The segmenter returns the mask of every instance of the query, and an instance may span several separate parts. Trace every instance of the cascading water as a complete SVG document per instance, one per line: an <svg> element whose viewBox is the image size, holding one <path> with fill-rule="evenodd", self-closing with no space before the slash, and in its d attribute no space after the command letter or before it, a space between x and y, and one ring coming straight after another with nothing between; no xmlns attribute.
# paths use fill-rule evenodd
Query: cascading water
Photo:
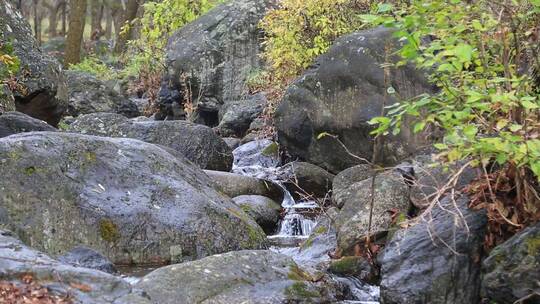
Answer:
<svg viewBox="0 0 540 304"><path fill-rule="evenodd" d="M273 143L269 140L259 140L250 142L239 147L233 151L234 158L233 173L254 177L271 181L280 186L285 194L281 204L284 210L284 215L280 223L277 233L268 237L273 250L292 257L298 263L306 265L315 262L328 261L328 256L319 252L308 254L300 250L300 244L308 238L317 224L316 215L321 208L313 201L301 201L297 202L283 184L286 179L279 165L279 158L264 153ZM378 304L379 296L379 287L366 284L353 277L334 277L349 289L349 300L341 302L341 304Z"/></svg>
<svg viewBox="0 0 540 304"><path fill-rule="evenodd" d="M315 219L307 217L306 214L315 214L314 210L319 208L315 202L306 201L297 203L291 194L282 183L282 173L278 166L279 162L277 158L265 154L264 149L274 144L268 140L259 140L245 144L233 151L234 158L233 171L235 173L268 180L272 181L282 188L284 195L283 200L281 204L284 209L284 216L280 223L277 234L269 237L270 240L281 240L289 238L294 239L298 239L298 242L291 240L283 242L272 242L275 243L280 243L285 246L288 244L295 244L308 237L311 233L316 223Z"/></svg>

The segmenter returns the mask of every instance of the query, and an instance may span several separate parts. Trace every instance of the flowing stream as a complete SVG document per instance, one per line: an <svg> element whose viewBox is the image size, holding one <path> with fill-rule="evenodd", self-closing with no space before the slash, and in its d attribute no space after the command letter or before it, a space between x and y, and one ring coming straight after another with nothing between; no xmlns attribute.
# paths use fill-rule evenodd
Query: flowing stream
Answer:
<svg viewBox="0 0 540 304"><path fill-rule="evenodd" d="M302 255L301 243L308 239L317 223L317 214L320 214L320 208L315 201L296 201L284 184L288 172L283 172L283 167L279 167L279 160L276 156L272 156L264 153L273 142L266 140L256 140L240 146L233 151L234 158L233 173L268 180L280 186L283 191L284 197L281 205L285 211L276 234L268 236L271 245L270 249L292 257L299 264L308 264L330 260L325 252L319 255ZM348 288L351 299L340 303L342 304L379 304L379 287L366 284L353 277L334 277Z"/></svg>

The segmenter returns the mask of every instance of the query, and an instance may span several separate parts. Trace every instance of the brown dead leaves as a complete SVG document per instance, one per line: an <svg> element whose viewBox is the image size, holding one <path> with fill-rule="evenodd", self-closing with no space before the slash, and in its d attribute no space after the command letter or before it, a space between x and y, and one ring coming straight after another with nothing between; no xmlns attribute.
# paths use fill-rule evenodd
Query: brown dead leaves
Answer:
<svg viewBox="0 0 540 304"><path fill-rule="evenodd" d="M7 304L69 304L73 303L69 296L59 296L50 294L47 288L46 288L34 281L31 275L22 276L21 283L15 284L11 282L4 281L0 281L0 303Z"/></svg>

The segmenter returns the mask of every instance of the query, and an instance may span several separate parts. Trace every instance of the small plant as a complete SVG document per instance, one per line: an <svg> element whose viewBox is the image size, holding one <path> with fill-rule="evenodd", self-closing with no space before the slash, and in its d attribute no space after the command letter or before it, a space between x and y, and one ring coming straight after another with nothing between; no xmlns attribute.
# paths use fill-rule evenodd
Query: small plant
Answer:
<svg viewBox="0 0 540 304"><path fill-rule="evenodd" d="M444 131L444 139L434 145L440 151L439 159L447 163L466 161L484 171L484 176L469 188L475 207L487 209L491 220L489 237L486 241L488 247L495 245L519 230L540 219L540 101L537 82L532 72L540 70L539 43L540 0L495 2L484 0L474 1L412 0L395 4L379 4L373 14L363 15L362 19L372 26L382 25L395 29L395 37L404 43L398 52L402 59L397 65L413 63L428 74L430 81L439 88L439 92L431 95L426 94L389 106L387 116L375 118L371 122L378 127L373 133L378 136L399 133L405 116L415 119L414 132L420 132L430 125Z"/></svg>
<svg viewBox="0 0 540 304"><path fill-rule="evenodd" d="M103 62L98 58L93 56L89 56L84 58L80 63L68 66L70 70L85 72L93 75L97 78L101 80L109 80L113 79L118 78L118 73L113 70L113 69Z"/></svg>
<svg viewBox="0 0 540 304"><path fill-rule="evenodd" d="M0 41L0 81L4 81L10 78L18 72L20 68L20 61L17 56L14 55L12 45L9 43L4 43Z"/></svg>

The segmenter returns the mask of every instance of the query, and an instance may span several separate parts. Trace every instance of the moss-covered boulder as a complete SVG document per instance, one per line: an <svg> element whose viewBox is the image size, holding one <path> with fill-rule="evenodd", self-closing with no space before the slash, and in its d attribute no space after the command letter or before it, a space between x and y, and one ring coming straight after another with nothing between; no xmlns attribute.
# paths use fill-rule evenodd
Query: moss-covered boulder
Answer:
<svg viewBox="0 0 540 304"><path fill-rule="evenodd" d="M300 267L289 257L270 251L239 251L208 257L197 261L168 266L156 270L144 277L135 287L143 290L150 298L153 303L165 304L188 303L227 304L232 303L255 304L308 303L334 303L343 298L343 291L340 286L327 276L322 274L313 274Z"/></svg>
<svg viewBox="0 0 540 304"><path fill-rule="evenodd" d="M267 234L272 234L276 232L279 223L282 207L272 199L258 195L242 195L233 198L233 202L237 205L260 225Z"/></svg>
<svg viewBox="0 0 540 304"><path fill-rule="evenodd" d="M218 136L209 127L184 121L156 121L145 119L129 119L122 115L111 113L92 113L94 114L83 115L79 117L68 127L67 131L100 136L132 138L168 147L178 152L191 161L203 169L226 171L231 171L233 160L232 149Z"/></svg>
<svg viewBox="0 0 540 304"><path fill-rule="evenodd" d="M397 221L402 217L406 216L410 208L409 197L409 187L404 181L402 176L394 172L388 172L377 175L372 186L372 179L369 178L351 185L348 190L350 194L344 200L343 206L336 219L336 224L338 240L338 248L345 254L354 254L355 246L364 241L366 237L371 233L372 237L384 234L393 229ZM371 211L371 203L373 200L373 208ZM371 221L371 228L368 226Z"/></svg>
<svg viewBox="0 0 540 304"><path fill-rule="evenodd" d="M115 264L165 263L191 260L214 254L233 250L261 248L265 246L265 235L261 228L227 197L215 191L208 177L198 168L181 156L173 156L159 146L132 139L109 138L58 132L33 132L14 135L0 139L0 172L9 178L0 178L0 226L8 227L20 236L27 244L50 254L58 255L80 245L92 248L104 254Z"/></svg>
<svg viewBox="0 0 540 304"><path fill-rule="evenodd" d="M540 303L540 223L530 227L525 229L502 244L493 249L488 258L484 259L482 270L483 270L482 291L484 297L495 303L501 304L514 303L520 299L532 296L525 303ZM533 296L536 292L536 297Z"/></svg>
<svg viewBox="0 0 540 304"><path fill-rule="evenodd" d="M5 137L13 134L36 131L56 131L56 129L50 125L45 122L22 113L18 112L9 112L0 114L0 137Z"/></svg>
<svg viewBox="0 0 540 304"><path fill-rule="evenodd" d="M39 49L38 44L33 35L29 24L22 15L9 1L0 0L0 41L13 47L13 53L20 61L21 67L16 76L20 85L17 89L12 91L15 100L16 110L45 121L53 126L57 125L67 106L67 88L60 64L53 58L46 55Z"/></svg>
<svg viewBox="0 0 540 304"><path fill-rule="evenodd" d="M275 183L271 181L248 176L232 173L207 170L203 170L210 178L214 184L214 187L220 192L232 198L243 195L257 195L267 197L277 202L282 202L284 195L284 193L281 187Z"/></svg>

